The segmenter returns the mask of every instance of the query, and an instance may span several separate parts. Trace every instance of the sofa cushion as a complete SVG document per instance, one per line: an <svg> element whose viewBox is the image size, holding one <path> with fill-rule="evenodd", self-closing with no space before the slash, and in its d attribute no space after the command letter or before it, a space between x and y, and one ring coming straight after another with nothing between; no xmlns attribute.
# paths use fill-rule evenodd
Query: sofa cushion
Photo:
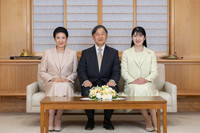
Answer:
<svg viewBox="0 0 200 133"><path fill-rule="evenodd" d="M81 92L81 87L79 79L77 78L75 81L74 85L75 89L74 91L77 92Z"/></svg>
<svg viewBox="0 0 200 133"><path fill-rule="evenodd" d="M159 91L159 95L167 101L167 105L170 105L171 107L172 103L172 96L168 93L163 91Z"/></svg>
<svg viewBox="0 0 200 133"><path fill-rule="evenodd" d="M123 92L124 90L124 82L125 82L123 78L121 76L120 79L118 83L119 92Z"/></svg>
<svg viewBox="0 0 200 133"><path fill-rule="evenodd" d="M40 101L45 97L45 93L43 92L38 92L32 95L32 106L40 106Z"/></svg>
<svg viewBox="0 0 200 133"><path fill-rule="evenodd" d="M81 92L76 92L75 90L74 95L75 96L81 96Z"/></svg>

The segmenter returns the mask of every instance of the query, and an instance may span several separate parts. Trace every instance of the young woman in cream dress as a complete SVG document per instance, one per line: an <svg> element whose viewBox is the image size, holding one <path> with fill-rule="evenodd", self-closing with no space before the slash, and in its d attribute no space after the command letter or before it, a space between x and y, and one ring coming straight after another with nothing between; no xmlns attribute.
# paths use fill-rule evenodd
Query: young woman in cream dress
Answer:
<svg viewBox="0 0 200 133"><path fill-rule="evenodd" d="M157 64L156 57L154 52L147 48L146 39L146 34L145 30L141 27L137 27L133 29L132 34L132 41L131 48L127 50L124 51L122 55L121 68L121 74L123 78L125 81L124 93L122 93L126 96L158 96L159 94L157 89L156 91L153 81L156 77L158 73L157 72ZM148 114L148 110L142 108L141 112L144 117L146 124L146 130L149 131L153 131L157 129L157 124L156 111L155 109L151 109L149 110L150 114L150 117Z"/></svg>
<svg viewBox="0 0 200 133"><path fill-rule="evenodd" d="M70 97L74 95L74 87L73 83L77 77L77 67L78 63L77 56L77 52L69 49L65 46L67 45L68 33L66 29L62 27L59 27L54 30L53 36L56 43L56 47L51 49L45 50L43 56L41 63L40 75L44 82L44 88L46 97L47 96ZM57 114L55 110L49 110L49 130L51 131L55 130L56 131L60 131L61 129L61 117L63 113L63 110L57 110Z"/></svg>

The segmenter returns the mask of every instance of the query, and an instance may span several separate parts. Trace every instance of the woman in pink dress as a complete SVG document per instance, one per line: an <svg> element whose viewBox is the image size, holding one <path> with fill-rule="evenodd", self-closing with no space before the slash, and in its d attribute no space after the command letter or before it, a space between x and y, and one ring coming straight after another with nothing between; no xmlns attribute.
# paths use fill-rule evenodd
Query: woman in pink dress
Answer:
<svg viewBox="0 0 200 133"><path fill-rule="evenodd" d="M71 50L66 47L67 43L68 35L68 31L63 27L59 27L54 30L53 35L54 39L56 43L56 47L51 49L48 49L44 51L42 60L41 62L40 75L44 82L44 86L45 94L46 96L57 97L70 97L74 95L74 81L76 80L77 76L77 66L78 62L77 57L77 52L73 50ZM63 110L49 110L49 131L61 131L61 117L63 113Z"/></svg>

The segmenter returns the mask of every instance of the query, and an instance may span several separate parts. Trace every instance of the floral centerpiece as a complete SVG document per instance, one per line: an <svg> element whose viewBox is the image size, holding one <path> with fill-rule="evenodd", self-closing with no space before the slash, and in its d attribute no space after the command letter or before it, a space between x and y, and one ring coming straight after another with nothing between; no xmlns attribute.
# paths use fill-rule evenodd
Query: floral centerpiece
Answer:
<svg viewBox="0 0 200 133"><path fill-rule="evenodd" d="M106 85L104 85L100 87L98 86L94 87L90 89L89 98L97 100L110 100L118 98L117 93L117 92L110 87Z"/></svg>

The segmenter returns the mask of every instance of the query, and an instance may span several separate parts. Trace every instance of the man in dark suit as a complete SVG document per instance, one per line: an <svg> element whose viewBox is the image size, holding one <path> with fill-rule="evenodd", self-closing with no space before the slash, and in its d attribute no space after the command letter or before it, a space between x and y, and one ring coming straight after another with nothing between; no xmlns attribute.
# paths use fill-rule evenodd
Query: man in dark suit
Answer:
<svg viewBox="0 0 200 133"><path fill-rule="evenodd" d="M78 75L81 85L81 95L85 97L89 95L89 91L93 86L97 86L107 85L111 87L118 92L118 89L117 84L120 78L120 64L118 55L118 51L106 45L105 44L105 43L107 39L107 34L108 34L107 30L104 26L100 25L97 25L92 31L92 36L95 43L96 44L92 47L82 51L82 55L78 66ZM112 124L110 120L113 112L113 110L104 110L104 118L103 127L108 130L114 130L114 126ZM94 110L85 110L86 113L88 118L88 121L85 128L87 130L92 130L94 127Z"/></svg>

